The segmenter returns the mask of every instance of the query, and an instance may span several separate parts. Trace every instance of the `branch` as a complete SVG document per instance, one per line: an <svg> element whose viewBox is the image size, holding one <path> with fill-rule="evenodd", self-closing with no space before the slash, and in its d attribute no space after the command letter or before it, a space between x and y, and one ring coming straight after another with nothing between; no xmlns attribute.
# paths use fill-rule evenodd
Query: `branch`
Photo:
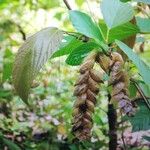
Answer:
<svg viewBox="0 0 150 150"><path fill-rule="evenodd" d="M72 9L67 0L63 0L63 1L68 9L68 10L72 10Z"/></svg>
<svg viewBox="0 0 150 150"><path fill-rule="evenodd" d="M16 24L20 33L21 33L23 41L24 40L25 42L26 38L26 33L25 33L20 25Z"/></svg>
<svg viewBox="0 0 150 150"><path fill-rule="evenodd" d="M109 93L108 96L108 114L107 112L109 127L109 150L116 150L117 148L117 130L116 126L117 120L117 113L112 103L111 105L110 102L111 97Z"/></svg>
<svg viewBox="0 0 150 150"><path fill-rule="evenodd" d="M88 42L89 41L89 37L88 37L84 35L83 34L79 40L82 40L84 42ZM63 0L64 3L68 9L68 10L72 10L72 9L67 0Z"/></svg>

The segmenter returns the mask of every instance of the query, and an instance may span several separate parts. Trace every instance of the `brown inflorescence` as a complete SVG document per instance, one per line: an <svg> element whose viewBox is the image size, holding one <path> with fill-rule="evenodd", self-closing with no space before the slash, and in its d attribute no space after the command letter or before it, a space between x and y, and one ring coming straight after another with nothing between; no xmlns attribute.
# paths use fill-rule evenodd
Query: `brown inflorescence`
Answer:
<svg viewBox="0 0 150 150"><path fill-rule="evenodd" d="M99 83L102 82L102 73L94 69L93 69L95 62L97 53L92 52L84 61L80 68L80 74L79 78L76 83L75 86L74 94L77 98L77 99L74 105L73 116L73 125L72 132L74 133L75 137L81 141L90 139L91 130L93 125L92 120L92 116L96 102L96 95L98 94L99 90Z"/></svg>
<svg viewBox="0 0 150 150"><path fill-rule="evenodd" d="M124 61L122 57L119 53L115 52L112 52L110 56L111 57L109 57L105 55L99 55L99 60L98 60L101 66L104 70L105 72L109 73L110 77L109 81L109 85L113 86L112 87L111 96L111 102L114 103L118 102L117 103L119 107L120 109L121 107L122 112L130 116L134 114L135 110L133 107L131 102L128 96L128 89L129 79L127 74L123 69L124 65Z"/></svg>

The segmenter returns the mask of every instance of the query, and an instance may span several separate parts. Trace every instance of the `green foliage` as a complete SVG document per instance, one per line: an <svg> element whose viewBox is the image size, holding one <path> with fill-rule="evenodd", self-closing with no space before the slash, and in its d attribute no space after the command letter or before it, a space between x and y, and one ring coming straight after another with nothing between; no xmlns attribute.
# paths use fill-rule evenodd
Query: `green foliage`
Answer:
<svg viewBox="0 0 150 150"><path fill-rule="evenodd" d="M96 40L97 41L102 41L103 39L100 31L98 27L87 14L84 13L79 11L71 11L69 12L70 18L70 19L74 27L78 32L83 34L87 36Z"/></svg>
<svg viewBox="0 0 150 150"><path fill-rule="evenodd" d="M129 89L130 94L130 98L132 98L136 97L137 92L137 88L135 87L134 83L130 82Z"/></svg>
<svg viewBox="0 0 150 150"><path fill-rule="evenodd" d="M92 50L103 53L108 54L114 45L115 40L122 40L127 38L140 32L145 33L150 33L149 24L149 19L136 17L138 27L129 22L133 15L133 8L128 4L136 0L120 0L125 3L118 2L119 0L103 0L101 6L105 22L101 21L99 25L96 23L97 15L93 17L79 11L69 11L70 19L77 32L63 32L54 28L47 28L39 32L37 31L44 27L59 24L64 31L73 31L66 14L66 7L64 7L63 1L57 0L53 1L39 0L32 1L28 0L23 1L13 0L10 4L10 0L0 0L0 14L1 18L0 27L0 76L3 80L0 84L0 129L2 133L0 136L0 150L6 146L11 150L18 150L22 149L31 150L58 150L62 149L69 150L87 150L108 149L108 142L109 137L108 132L107 105L107 84L109 77L106 73L103 77L104 84L100 88L100 95L97 96L97 104L93 118L92 141L72 143L73 137L71 133L72 112L73 102L75 98L72 95L74 88L74 84L78 74L75 67L69 67L64 61L64 57L58 59L54 59L47 63L36 78L37 73L44 65L48 58L52 58L69 55L66 61L69 65L75 66L80 64L83 60ZM137 48L142 42L146 42L143 54L138 51L141 59L130 49L122 43L118 41L119 45L132 61L135 65L131 63L125 63L125 69L127 69L130 76L134 78L145 95L150 98L149 73L150 75L149 67L142 62L150 63L149 43L144 41L149 40L149 35L142 34L142 40L138 41ZM134 117L127 118L133 126L133 131L140 130L146 130L150 128L149 110L144 102L138 102L139 109ZM13 87L11 74L12 70L12 64L19 45L23 42L22 38L22 34L19 29L18 24L27 36L32 32L37 32L37 33L27 39L19 51L16 58L14 71L15 85L19 94L27 104L27 96L30 90L31 93L29 100L30 104L30 109L19 99L15 92ZM130 99L133 99L139 95L136 86L131 82L129 88ZM75 2L80 9L89 12L87 5L84 0L75 0ZM137 72L137 67L140 73L147 84L143 82ZM98 4L100 1L89 1L89 4ZM25 136L25 140L17 141L17 137L22 137ZM89 37L88 41L84 41L85 36ZM73 9L72 2L67 0ZM136 16L142 16L140 11ZM139 0L142 2L149 2L145 0ZM93 15L96 10L91 10ZM32 90L30 88L33 81ZM120 131L120 126L116 129ZM118 136L121 136L118 131ZM96 64L94 67L98 67ZM130 1L129 3L125 2Z"/></svg>
<svg viewBox="0 0 150 150"><path fill-rule="evenodd" d="M119 0L103 0L101 4L101 10L105 21L109 29L116 27L127 22L133 18L133 10L131 6L129 4L120 2Z"/></svg>
<svg viewBox="0 0 150 150"><path fill-rule="evenodd" d="M8 146L9 150L21 150L21 148L16 145L18 144L16 144L10 140L6 139L2 134L1 132L0 134L0 143L2 143L6 145L4 146ZM0 147L1 149L1 145Z"/></svg>
<svg viewBox="0 0 150 150"><path fill-rule="evenodd" d="M142 101L140 103L140 101L138 102L137 103L139 107L139 109L136 113L134 117L127 117L131 123L132 125L132 130L133 132L143 130L149 130L150 128L150 111L146 104Z"/></svg>
<svg viewBox="0 0 150 150"><path fill-rule="evenodd" d="M34 79L38 72L43 66L47 60L58 48L59 47L63 37L63 32L61 31L56 28L45 28L32 36L29 38L27 40L21 47L16 57L13 71L13 75L14 85L17 92L22 99L23 101L27 103L28 96L33 79Z"/></svg>
<svg viewBox="0 0 150 150"><path fill-rule="evenodd" d="M138 17L136 17L136 21L139 28L141 32L146 33L150 33L150 19Z"/></svg>
<svg viewBox="0 0 150 150"><path fill-rule="evenodd" d="M145 64L139 57L137 54L132 51L132 49L127 46L127 45L120 41L116 40L116 44L118 45L121 50L123 50L123 51L128 57L136 66L138 68L139 72L143 78L143 80L144 80L146 84L150 84L150 75L149 77L150 73L150 67Z"/></svg>
<svg viewBox="0 0 150 150"><path fill-rule="evenodd" d="M138 84L141 89L144 93L144 94L146 97L150 97L150 85L148 85L141 81L139 81Z"/></svg>
<svg viewBox="0 0 150 150"><path fill-rule="evenodd" d="M102 31L105 37L106 40L107 37L108 36L108 43L111 43L115 41L116 39L121 40L122 40L130 36L137 34L139 31L138 27L129 22L119 26L113 28L109 30L109 32L107 36L107 34L108 29L106 25L103 21L99 21L101 22L99 24Z"/></svg>
<svg viewBox="0 0 150 150"><path fill-rule="evenodd" d="M14 56L12 52L10 51L12 50L6 49L4 56L3 69L3 80L2 78L3 82L10 78L12 73L12 67L14 59Z"/></svg>
<svg viewBox="0 0 150 150"><path fill-rule="evenodd" d="M51 58L53 58L61 56L66 55L72 52L74 49L82 44L82 42L76 38L72 36L69 36L65 38L66 42L65 40L64 44L61 43L59 50L58 50L53 54Z"/></svg>
<svg viewBox="0 0 150 150"><path fill-rule="evenodd" d="M66 63L70 65L74 65L73 66L81 64L83 60L88 54L88 53L94 49L100 48L99 47L96 43L92 42L88 42L90 43L85 43L75 48L70 54L66 60Z"/></svg>

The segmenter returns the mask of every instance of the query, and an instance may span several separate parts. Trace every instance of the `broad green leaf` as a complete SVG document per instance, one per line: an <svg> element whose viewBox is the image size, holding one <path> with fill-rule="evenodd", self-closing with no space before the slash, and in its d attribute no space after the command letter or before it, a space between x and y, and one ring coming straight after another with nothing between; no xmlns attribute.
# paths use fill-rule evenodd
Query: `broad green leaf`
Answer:
<svg viewBox="0 0 150 150"><path fill-rule="evenodd" d="M137 103L139 107L139 111L138 109L134 117L127 117L131 123L132 125L132 131L134 132L142 130L149 130L150 128L150 111L146 104L142 101L141 101L137 102Z"/></svg>
<svg viewBox="0 0 150 150"><path fill-rule="evenodd" d="M133 1L145 3L146 4L150 4L150 0L135 0Z"/></svg>
<svg viewBox="0 0 150 150"><path fill-rule="evenodd" d="M103 0L101 4L101 9L103 16L104 19L109 29L110 29L125 23L129 21L133 18L133 8L127 3L120 2L120 0Z"/></svg>
<svg viewBox="0 0 150 150"><path fill-rule="evenodd" d="M134 53L132 49L127 46L127 45L120 41L116 40L116 44L118 45L121 50L123 50L123 51L128 57L136 66L138 68L139 72L143 78L143 80L144 80L146 84L150 84L150 67L144 63L136 53Z"/></svg>
<svg viewBox="0 0 150 150"><path fill-rule="evenodd" d="M73 10L69 12L70 18L71 21L75 29L79 32L85 35L98 41L102 41L103 40L102 37L101 33L98 27L92 20L88 15L82 12L74 10Z"/></svg>
<svg viewBox="0 0 150 150"><path fill-rule="evenodd" d="M21 150L21 148L16 144L10 140L9 140L5 138L3 138L3 143L4 143L8 146L9 150Z"/></svg>
<svg viewBox="0 0 150 150"><path fill-rule="evenodd" d="M62 40L63 36L63 32L53 27L48 27L50 28L46 28L38 32L32 36L27 39L25 43L21 46L16 56L16 57L13 69L13 78L14 86L17 92L22 99L23 101L27 103L28 96L30 89L31 84L33 80L36 76L38 72L43 66L47 60L58 48Z"/></svg>
<svg viewBox="0 0 150 150"><path fill-rule="evenodd" d="M67 58L66 61L66 63L73 66L80 65L85 57L86 57L88 53L94 49L99 48L99 47L96 43L92 42L88 42L90 43L85 43L79 46L73 50Z"/></svg>
<svg viewBox="0 0 150 150"><path fill-rule="evenodd" d="M68 41L67 39L66 42L63 42L67 44L63 44L59 49L60 50L58 50L53 54L51 58L59 57L65 55L66 55L72 52L72 50L76 48L77 47L82 44L82 42L74 37L73 39L72 37L72 39Z"/></svg>
<svg viewBox="0 0 150 150"><path fill-rule="evenodd" d="M107 35L108 36L108 44L109 43L114 42L116 39L121 40L125 39L130 36L137 34L139 31L138 27L135 25L129 22L124 24L111 29L109 31L108 35L107 34L106 36L107 31L108 30L106 25L105 23L101 21L100 24L100 26L105 37L106 38Z"/></svg>
<svg viewBox="0 0 150 150"><path fill-rule="evenodd" d="M146 32L150 33L150 19L138 17L136 17L137 26L138 26L141 32L148 33Z"/></svg>

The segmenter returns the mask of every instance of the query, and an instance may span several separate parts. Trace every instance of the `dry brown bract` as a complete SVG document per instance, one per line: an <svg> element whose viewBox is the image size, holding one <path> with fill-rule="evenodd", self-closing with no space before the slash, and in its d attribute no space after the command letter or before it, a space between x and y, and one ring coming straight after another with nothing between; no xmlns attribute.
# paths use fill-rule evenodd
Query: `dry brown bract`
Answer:
<svg viewBox="0 0 150 150"><path fill-rule="evenodd" d="M119 107L124 113L130 116L134 114L135 111L130 100L128 96L128 90L129 79L125 71L123 71L124 63L124 61L122 57L119 53L115 52L112 52L110 57L108 57L105 55L100 55L99 58L99 62L103 69L107 72L109 72L110 76L109 85L112 85L111 100L111 102L115 103L117 102Z"/></svg>
<svg viewBox="0 0 150 150"><path fill-rule="evenodd" d="M94 112L94 108L96 103L96 95L98 94L99 90L99 84L102 80L102 73L97 71L98 70L93 69L93 67L95 63L96 55L98 54L94 53L91 53L84 61L80 68L80 76L75 85L74 95L78 98L77 99L74 105L73 118L73 126L72 130L76 138L77 138L80 140L86 140L90 138L90 135L92 127L92 113Z"/></svg>

